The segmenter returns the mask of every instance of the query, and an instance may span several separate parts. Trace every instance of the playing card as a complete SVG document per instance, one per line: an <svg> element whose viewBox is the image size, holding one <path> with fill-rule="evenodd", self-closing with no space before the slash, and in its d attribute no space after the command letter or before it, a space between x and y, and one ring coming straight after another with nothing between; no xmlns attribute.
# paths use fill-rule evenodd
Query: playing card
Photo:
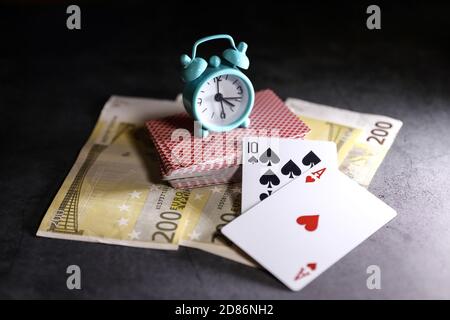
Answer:
<svg viewBox="0 0 450 320"><path fill-rule="evenodd" d="M310 171L325 158L330 167L337 168L337 153L335 143L326 141L308 141L297 139L292 139L273 137L249 137L243 139L242 197L241 211L244 212L254 205L270 196L277 190L283 186L301 175Z"/></svg>
<svg viewBox="0 0 450 320"><path fill-rule="evenodd" d="M322 166L313 172L301 176L285 186L222 228L222 233L292 290L300 290L395 216L395 211L365 189L336 169L332 169L323 161ZM310 177L310 182L305 181Z"/></svg>

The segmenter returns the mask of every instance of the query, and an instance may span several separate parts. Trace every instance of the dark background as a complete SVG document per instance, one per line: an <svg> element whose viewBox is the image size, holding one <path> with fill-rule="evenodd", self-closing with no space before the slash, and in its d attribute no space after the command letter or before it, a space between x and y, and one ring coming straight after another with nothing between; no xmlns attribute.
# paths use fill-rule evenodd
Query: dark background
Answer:
<svg viewBox="0 0 450 320"><path fill-rule="evenodd" d="M7 298L257 298L275 299L354 298L450 298L450 201L449 197L450 157L450 30L449 5L444 2L377 2L382 11L382 29L373 31L366 29L366 8L372 2L320 2L200 1L181 2L167 0L159 3L128 1L122 4L108 1L81 3L82 30L72 32L66 28L66 4L57 1L0 4L0 112L2 148L0 174L0 297ZM190 53L194 40L213 33L230 33L238 41L246 41L251 62L248 74L256 89L271 88L283 98L290 96L358 111L383 114L402 120L405 124L369 189L398 211L398 217L332 267L302 291L293 293L268 274L197 250L182 248L176 252L150 250L39 238L35 234L41 219L94 125L104 103L112 94L172 99L183 89L179 74L179 54ZM82 268L82 291L66 290L66 267L73 263ZM382 273L382 290L366 289L366 267L372 264L380 265ZM209 56L215 46L200 49L202 55Z"/></svg>

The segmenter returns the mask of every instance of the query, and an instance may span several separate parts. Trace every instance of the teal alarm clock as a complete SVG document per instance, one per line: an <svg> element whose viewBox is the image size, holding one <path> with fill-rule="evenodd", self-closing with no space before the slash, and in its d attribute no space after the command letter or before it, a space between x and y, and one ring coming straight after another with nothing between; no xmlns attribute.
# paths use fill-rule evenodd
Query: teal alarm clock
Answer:
<svg viewBox="0 0 450 320"><path fill-rule="evenodd" d="M195 135L199 137L206 137L209 132L219 132L228 131L238 127L248 127L250 123L249 116L253 107L255 94L252 83L240 69L249 69L249 60L246 54L248 45L242 41L236 48L233 38L229 35L222 34L205 37L195 42L192 51L192 58L185 54L181 55L182 73L182 80L186 83L183 93L183 103L186 110L200 125L195 126ZM197 47L202 43L218 39L228 39L231 46L222 53L222 58L215 55L211 56L208 63L205 59L196 56Z"/></svg>

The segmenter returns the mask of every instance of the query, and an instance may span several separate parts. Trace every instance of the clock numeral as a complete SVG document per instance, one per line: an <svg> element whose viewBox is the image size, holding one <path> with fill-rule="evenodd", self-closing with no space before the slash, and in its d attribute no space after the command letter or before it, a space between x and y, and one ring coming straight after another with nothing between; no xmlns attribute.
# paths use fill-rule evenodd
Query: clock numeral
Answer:
<svg viewBox="0 0 450 320"><path fill-rule="evenodd" d="M237 81L238 83L238 79L237 79L233 82L234 85Z"/></svg>
<svg viewBox="0 0 450 320"><path fill-rule="evenodd" d="M197 98L197 102L200 107L202 104L202 99L201 98Z"/></svg>
<svg viewBox="0 0 450 320"><path fill-rule="evenodd" d="M206 110L207 112L207 108L206 108L202 110L202 112L203 114Z"/></svg>
<svg viewBox="0 0 450 320"><path fill-rule="evenodd" d="M225 80L229 79L228 78L228 75L226 75Z"/></svg>
<svg viewBox="0 0 450 320"><path fill-rule="evenodd" d="M219 76L214 78L214 82L221 81L222 81L221 77L222 79L222 76Z"/></svg>
<svg viewBox="0 0 450 320"><path fill-rule="evenodd" d="M239 96L240 95L244 94L243 93L243 90L241 86L238 86L237 88Z"/></svg>

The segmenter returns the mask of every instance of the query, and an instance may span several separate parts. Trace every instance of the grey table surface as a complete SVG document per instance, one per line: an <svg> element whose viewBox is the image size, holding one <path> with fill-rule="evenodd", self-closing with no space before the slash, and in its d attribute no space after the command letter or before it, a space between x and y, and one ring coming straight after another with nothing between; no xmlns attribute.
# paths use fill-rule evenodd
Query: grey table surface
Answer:
<svg viewBox="0 0 450 320"><path fill-rule="evenodd" d="M382 30L371 32L365 28L365 8L363 4L340 7L283 4L259 7L257 13L251 4L242 10L247 19L220 15L216 25L206 25L201 21L194 21L186 27L173 13L170 2L145 10L136 5L122 7L106 5L82 7L84 20L81 32L70 32L65 27L65 8L54 6L33 7L29 11L9 6L0 10L0 28L4 45L0 54L0 101L2 125L2 145L0 189L0 298L11 298L278 299L387 299L450 298L450 100L449 21L445 4L411 4L407 12L399 5L384 5ZM334 265L300 292L291 292L267 272L255 269L200 251L183 247L176 251L163 251L41 238L34 236L40 221L93 127L103 105L111 94L172 99L181 89L178 74L178 57L202 34L227 31L248 42L252 65L248 73L256 88L271 88L283 98L290 96L352 110L386 115L402 120L404 125L368 189L398 211L398 216ZM73 264L80 265L82 272L82 291L66 289L66 267ZM366 285L368 265L378 265L381 270L381 290L369 290ZM214 11L205 8L205 16Z"/></svg>

